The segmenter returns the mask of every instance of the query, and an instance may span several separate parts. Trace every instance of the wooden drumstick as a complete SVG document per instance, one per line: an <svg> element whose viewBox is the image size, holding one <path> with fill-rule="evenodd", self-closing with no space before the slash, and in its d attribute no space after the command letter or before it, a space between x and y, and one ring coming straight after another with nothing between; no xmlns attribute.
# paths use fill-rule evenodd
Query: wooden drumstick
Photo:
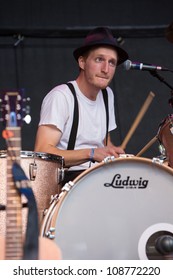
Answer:
<svg viewBox="0 0 173 280"><path fill-rule="evenodd" d="M154 93L150 91L150 92L142 107L139 112L128 133L127 134L122 144L121 143L121 148L124 149L125 149L128 142L133 134L139 123L144 115L150 104L155 96L155 94Z"/></svg>
<svg viewBox="0 0 173 280"><path fill-rule="evenodd" d="M136 156L140 156L147 150L148 150L151 145L156 142L157 138L157 136L153 137L142 149L142 150L137 153Z"/></svg>

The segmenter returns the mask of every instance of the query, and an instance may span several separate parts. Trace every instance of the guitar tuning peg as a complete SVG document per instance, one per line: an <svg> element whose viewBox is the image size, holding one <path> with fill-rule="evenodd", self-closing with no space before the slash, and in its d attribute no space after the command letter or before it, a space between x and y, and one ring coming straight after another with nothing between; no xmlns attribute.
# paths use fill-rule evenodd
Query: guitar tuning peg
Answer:
<svg viewBox="0 0 173 280"><path fill-rule="evenodd" d="M16 98L17 98L18 102L19 101L22 99L20 95L18 94Z"/></svg>
<svg viewBox="0 0 173 280"><path fill-rule="evenodd" d="M17 103L16 108L18 111L21 110L21 106L22 105L18 104Z"/></svg>
<svg viewBox="0 0 173 280"><path fill-rule="evenodd" d="M29 114L30 112L30 106L28 104L26 107L26 114Z"/></svg>
<svg viewBox="0 0 173 280"><path fill-rule="evenodd" d="M30 102L31 100L31 98L29 97L27 97L22 100L25 102Z"/></svg>
<svg viewBox="0 0 173 280"><path fill-rule="evenodd" d="M25 115L23 118L23 119L27 125L28 124L31 122L30 110L30 106L29 103L31 99L29 98L31 97L25 97L24 99L23 97L23 101L25 104L23 110L23 115Z"/></svg>
<svg viewBox="0 0 173 280"><path fill-rule="evenodd" d="M27 113L23 119L27 125L28 124L31 122L31 116L28 114Z"/></svg>

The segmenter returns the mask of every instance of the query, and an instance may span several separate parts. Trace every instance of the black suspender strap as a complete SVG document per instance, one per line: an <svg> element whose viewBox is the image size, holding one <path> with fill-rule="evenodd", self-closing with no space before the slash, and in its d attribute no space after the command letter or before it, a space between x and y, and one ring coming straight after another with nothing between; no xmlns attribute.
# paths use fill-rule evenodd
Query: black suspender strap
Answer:
<svg viewBox="0 0 173 280"><path fill-rule="evenodd" d="M108 132L109 118L108 103L108 94L106 89L105 89L103 90L102 91L103 99L105 104L106 116L106 144L107 146L108 136Z"/></svg>
<svg viewBox="0 0 173 280"><path fill-rule="evenodd" d="M73 84L71 83L67 83L67 84L71 91L74 97L74 107L73 118L73 122L70 134L67 150L73 150L75 145L76 138L78 126L79 116L78 103L75 90ZM106 114L106 144L107 146L108 134L108 129L109 119L108 102L108 94L106 89L105 88L102 92L104 102L105 106Z"/></svg>
<svg viewBox="0 0 173 280"><path fill-rule="evenodd" d="M74 107L73 118L73 122L70 134L67 150L73 150L75 145L76 137L77 133L78 125L79 116L78 103L75 90L73 84L71 83L67 83L67 84L71 91L74 97Z"/></svg>

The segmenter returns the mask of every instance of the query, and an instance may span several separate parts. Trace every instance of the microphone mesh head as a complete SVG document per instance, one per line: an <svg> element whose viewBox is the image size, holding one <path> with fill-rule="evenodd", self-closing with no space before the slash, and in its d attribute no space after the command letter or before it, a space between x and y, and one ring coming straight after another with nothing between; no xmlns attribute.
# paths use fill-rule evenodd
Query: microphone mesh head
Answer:
<svg viewBox="0 0 173 280"><path fill-rule="evenodd" d="M126 60L123 64L123 65L125 69L126 70L130 70L131 66L131 64L132 64L130 60Z"/></svg>

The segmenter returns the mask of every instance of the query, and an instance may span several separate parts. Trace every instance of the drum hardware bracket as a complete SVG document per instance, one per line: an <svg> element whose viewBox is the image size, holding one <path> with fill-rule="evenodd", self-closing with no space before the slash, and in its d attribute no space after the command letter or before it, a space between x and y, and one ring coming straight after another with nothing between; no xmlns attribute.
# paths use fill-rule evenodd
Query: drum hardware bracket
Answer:
<svg viewBox="0 0 173 280"><path fill-rule="evenodd" d="M73 186L74 186L74 182L70 181L64 185L62 189L62 192L67 191L68 193ZM61 193L60 192L60 194L61 194Z"/></svg>
<svg viewBox="0 0 173 280"><path fill-rule="evenodd" d="M51 240L55 238L55 235L51 233L55 232L55 228L53 227L51 227L47 232L45 235L47 238L51 239Z"/></svg>
<svg viewBox="0 0 173 280"><path fill-rule="evenodd" d="M59 194L54 194L56 195L51 195L50 204L51 205L54 201L58 200L59 196Z"/></svg>
<svg viewBox="0 0 173 280"><path fill-rule="evenodd" d="M35 181L37 172L37 165L34 161L34 163L30 163L29 166L29 173L30 179L31 181Z"/></svg>
<svg viewBox="0 0 173 280"><path fill-rule="evenodd" d="M58 174L57 179L58 183L61 183L64 179L64 177L66 169L62 167L63 168L58 168Z"/></svg>
<svg viewBox="0 0 173 280"><path fill-rule="evenodd" d="M152 159L152 162L157 164L161 164L159 165L164 164L162 163L166 160L166 156L162 155L161 156L155 157Z"/></svg>
<svg viewBox="0 0 173 280"><path fill-rule="evenodd" d="M161 154L161 155L166 157L166 151L165 147L161 144L159 146L159 150Z"/></svg>
<svg viewBox="0 0 173 280"><path fill-rule="evenodd" d="M117 159L113 156L108 156L107 158L106 156L102 162L107 163L113 162L113 161ZM127 158L135 156L132 154L120 154L118 158Z"/></svg>
<svg viewBox="0 0 173 280"><path fill-rule="evenodd" d="M61 160L61 168L58 168L58 173L57 178L58 184L62 182L64 180L65 172L65 171L69 169L65 168L64 167L64 157L62 157Z"/></svg>
<svg viewBox="0 0 173 280"><path fill-rule="evenodd" d="M46 208L43 210L42 217L46 217L45 216L48 210L48 208Z"/></svg>
<svg viewBox="0 0 173 280"><path fill-rule="evenodd" d="M120 153L119 158L125 158L134 157L134 155L132 154L121 154Z"/></svg>
<svg viewBox="0 0 173 280"><path fill-rule="evenodd" d="M55 200L57 200L58 201L64 194L66 191L68 193L74 185L74 182L70 181L69 182L65 184L62 188L60 193L52 197L52 201L51 202Z"/></svg>
<svg viewBox="0 0 173 280"><path fill-rule="evenodd" d="M113 156L107 156L109 157L105 157L102 162L107 163L111 162L115 160L115 157Z"/></svg>

